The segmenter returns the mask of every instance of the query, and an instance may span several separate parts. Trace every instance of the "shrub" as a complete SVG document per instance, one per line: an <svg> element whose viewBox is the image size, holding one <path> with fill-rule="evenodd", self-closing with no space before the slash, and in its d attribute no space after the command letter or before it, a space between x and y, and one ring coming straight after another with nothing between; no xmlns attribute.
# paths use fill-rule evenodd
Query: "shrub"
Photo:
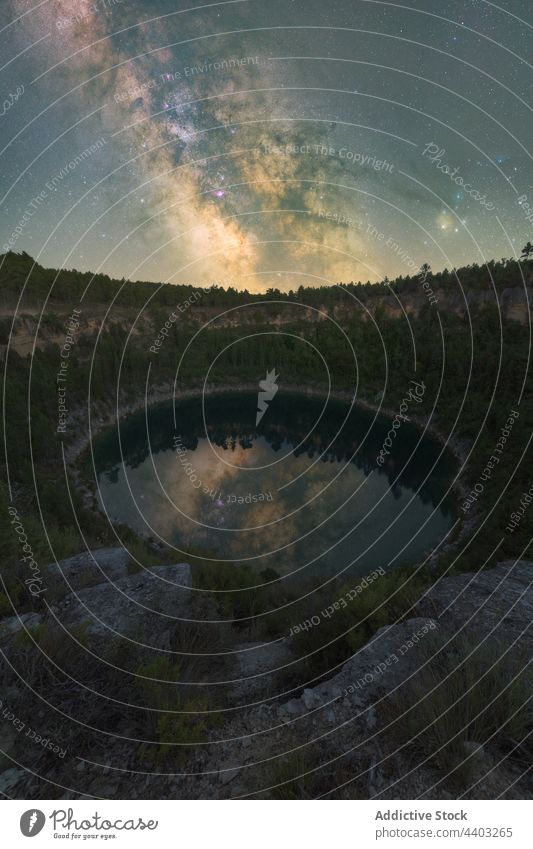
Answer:
<svg viewBox="0 0 533 849"><path fill-rule="evenodd" d="M452 647L440 652L436 643L425 642L424 654L429 663L408 686L402 687L400 692L387 700L383 711L384 721L393 723L392 730L387 732L394 747L403 746L412 758L430 758L431 763L443 781L448 783L452 790L463 789L469 785L475 758L468 757L466 742L501 744L512 748L510 741L523 741L533 727L533 714L531 702L532 675L525 662L512 671L508 656L502 657L503 647L476 648L477 643L467 637L456 639ZM515 679L516 669L521 670Z"/></svg>

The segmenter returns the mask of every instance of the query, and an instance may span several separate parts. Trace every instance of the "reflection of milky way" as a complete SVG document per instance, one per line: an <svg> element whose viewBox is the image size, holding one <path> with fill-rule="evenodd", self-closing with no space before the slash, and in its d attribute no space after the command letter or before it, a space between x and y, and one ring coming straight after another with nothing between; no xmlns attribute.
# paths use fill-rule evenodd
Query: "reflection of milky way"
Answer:
<svg viewBox="0 0 533 849"><path fill-rule="evenodd" d="M111 517L131 525L138 531L160 537L180 548L215 552L223 559L246 560L253 556L263 569L268 564L282 573L303 566L309 559L336 545L332 552L319 559L320 566L338 570L358 556L369 543L375 542L391 520L405 507L400 527L389 532L388 545L394 544L394 553L417 532L433 510L433 504L416 498L411 506L412 489L399 487L390 491L387 477L375 474L369 477L355 463L345 466L332 458L317 462L313 450L293 456L290 444L284 443L275 450L261 437L245 449L238 443L232 448L216 448L217 457L207 439L200 439L195 450L187 451L182 463L190 463L189 475L173 450L162 450L132 467L119 466L99 477L101 503ZM436 511L427 529L415 543L421 552L437 533L446 533L450 518ZM377 558L386 563L386 545L379 544L362 562L371 565ZM268 493L272 500L239 503L238 498ZM360 523L360 529L343 544L336 546L340 538ZM135 508L128 494L129 485L137 504ZM282 454L288 457L282 463L276 462ZM371 510L382 497L379 510ZM297 540L310 533L306 542ZM280 547L288 547L283 552L275 553ZM267 557L262 556L266 552L275 552ZM340 507L338 516L331 516Z"/></svg>

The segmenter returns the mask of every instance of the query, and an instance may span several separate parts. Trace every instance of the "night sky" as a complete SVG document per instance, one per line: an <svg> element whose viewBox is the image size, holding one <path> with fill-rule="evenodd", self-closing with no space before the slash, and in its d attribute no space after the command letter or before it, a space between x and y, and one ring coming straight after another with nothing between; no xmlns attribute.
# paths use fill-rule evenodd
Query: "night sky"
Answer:
<svg viewBox="0 0 533 849"><path fill-rule="evenodd" d="M403 4L373 0L238 0L194 6L191 0L2 0L0 13L2 92L0 111L1 187L0 250L28 251L42 265L104 272L119 278L230 285L252 291L393 277L414 272L426 260L436 269L519 255L533 229L526 203L533 205L531 142L532 39L531 0L408 0Z"/></svg>

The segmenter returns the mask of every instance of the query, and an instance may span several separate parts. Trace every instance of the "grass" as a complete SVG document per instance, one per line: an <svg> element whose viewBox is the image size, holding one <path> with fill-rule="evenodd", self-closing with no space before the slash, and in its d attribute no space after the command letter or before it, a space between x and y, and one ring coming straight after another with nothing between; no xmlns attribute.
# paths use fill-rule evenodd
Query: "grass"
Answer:
<svg viewBox="0 0 533 849"><path fill-rule="evenodd" d="M425 644L426 659L430 662L409 687L403 687L398 695L387 700L383 712L383 724L394 723L387 735L391 749L403 746L410 759L422 760L428 757L440 780L453 792L467 790L476 766L475 757L468 757L470 743L512 749L517 741L522 741L533 728L533 713L531 701L533 677L529 668L515 664L514 671L509 667L507 658L500 659L504 648L495 646L477 649L473 639L462 638L455 640L452 648L438 654L436 645Z"/></svg>
<svg viewBox="0 0 533 849"><path fill-rule="evenodd" d="M141 746L139 752L141 758L145 763L158 768L167 767L172 770L175 766L183 767L197 744L207 741L209 730L219 725L218 714L208 714L204 712L212 708L208 695L205 691L181 685L179 680L185 666L182 660L178 660L164 655L138 667L137 674L144 677L137 679L137 687L142 702L148 709L145 714L145 732L154 742Z"/></svg>
<svg viewBox="0 0 533 849"><path fill-rule="evenodd" d="M272 788L264 793L265 798L284 800L302 800L315 798L321 792L320 775L320 770L311 772L313 765L309 752L301 748L273 761L267 770L263 782L263 786ZM284 738L284 746L287 746L288 739Z"/></svg>

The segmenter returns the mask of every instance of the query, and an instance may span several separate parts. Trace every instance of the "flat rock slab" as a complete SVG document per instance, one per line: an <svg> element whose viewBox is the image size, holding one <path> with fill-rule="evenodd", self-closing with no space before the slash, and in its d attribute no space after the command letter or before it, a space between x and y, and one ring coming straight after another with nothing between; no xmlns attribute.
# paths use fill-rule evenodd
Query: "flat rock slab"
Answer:
<svg viewBox="0 0 533 849"><path fill-rule="evenodd" d="M446 577L437 582L418 602L417 610L427 615L437 616L442 625L453 630L464 626L464 630L474 634L478 640L489 636L507 645L517 640L517 649L524 651L530 656L533 648L533 634L527 630L533 620L533 563L528 561L504 561L494 568L475 573L467 573Z"/></svg>
<svg viewBox="0 0 533 849"><path fill-rule="evenodd" d="M237 701L243 705L252 702L260 701L272 695L273 682L286 665L296 658L287 640L280 640L269 644L259 643L244 643L236 645L233 650L234 671L233 675L236 680L233 686L234 696Z"/></svg>
<svg viewBox="0 0 533 849"><path fill-rule="evenodd" d="M167 631L181 619L188 617L192 582L191 571L188 564L155 567L117 580L113 583L107 582L81 590L66 597L56 609L56 615L66 625L84 625L86 636L107 639L123 635L152 646L159 647L158 636Z"/></svg>
<svg viewBox="0 0 533 849"><path fill-rule="evenodd" d="M51 575L64 584L65 592L69 592L70 588L76 589L102 583L107 580L115 581L128 576L128 567L133 561L128 551L122 547L105 548L88 551L60 561L48 564L47 570Z"/></svg>
<svg viewBox="0 0 533 849"><path fill-rule="evenodd" d="M11 768L0 773L0 794L7 796L9 798L15 787L19 782L24 781L27 777L27 773L23 770L15 768Z"/></svg>
<svg viewBox="0 0 533 849"><path fill-rule="evenodd" d="M300 716L322 707L327 721L331 721L331 708L336 711L339 702L359 709L369 704L379 695L390 692L401 686L415 674L425 655L424 642L440 632L436 620L424 618L415 618L380 629L369 643L364 646L345 663L337 675L313 688L305 689L302 696L280 706L279 710L290 717Z"/></svg>

